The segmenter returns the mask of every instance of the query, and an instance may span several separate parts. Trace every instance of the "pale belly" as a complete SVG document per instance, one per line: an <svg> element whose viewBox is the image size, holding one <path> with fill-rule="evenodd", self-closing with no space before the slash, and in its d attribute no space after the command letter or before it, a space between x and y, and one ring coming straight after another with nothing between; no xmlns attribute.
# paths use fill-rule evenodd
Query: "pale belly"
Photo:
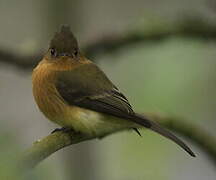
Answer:
<svg viewBox="0 0 216 180"><path fill-rule="evenodd" d="M56 118L56 123L60 124L62 126L70 127L74 129L76 131L80 132L94 136L98 136L100 137L120 130L132 128L137 126L135 124L127 120L122 119L100 113L93 111L77 107L72 107L67 109L65 116L58 119L58 121Z"/></svg>

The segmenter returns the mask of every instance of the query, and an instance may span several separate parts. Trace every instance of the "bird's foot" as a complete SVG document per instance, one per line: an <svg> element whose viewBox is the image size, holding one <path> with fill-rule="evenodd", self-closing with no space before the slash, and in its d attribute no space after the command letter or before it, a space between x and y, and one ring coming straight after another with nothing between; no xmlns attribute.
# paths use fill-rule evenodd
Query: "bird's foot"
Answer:
<svg viewBox="0 0 216 180"><path fill-rule="evenodd" d="M75 131L71 128L67 127L63 127L61 128L57 128L52 131L51 134L53 134L53 133L61 131L67 133L68 132Z"/></svg>

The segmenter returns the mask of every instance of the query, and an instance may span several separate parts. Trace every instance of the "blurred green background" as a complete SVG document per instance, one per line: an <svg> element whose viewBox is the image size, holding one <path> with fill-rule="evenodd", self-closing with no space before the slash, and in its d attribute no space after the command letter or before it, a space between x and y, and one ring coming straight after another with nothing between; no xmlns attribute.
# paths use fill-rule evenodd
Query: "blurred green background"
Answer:
<svg viewBox="0 0 216 180"><path fill-rule="evenodd" d="M190 157L173 143L149 131L142 131L143 137L141 138L132 132L123 132L112 135L102 140L93 140L68 147L59 151L44 161L32 172L23 177L19 177L13 170L13 161L17 153L21 152L31 145L34 141L47 135L57 126L46 120L44 116L40 113L33 99L31 88L31 73L0 62L0 179L65 180L141 180L145 179L152 180L180 180L184 179L197 180L214 180L216 176L215 167L209 158L197 147L187 139L183 139L190 145L197 155L195 159ZM214 41L202 39L171 36L163 41L157 41L132 44L119 49L115 52L103 53L93 57L98 64L127 97L137 112L157 112L172 116L178 116L203 126L212 134L215 134L216 100L215 92L216 88L216 45ZM161 1L151 0L108 0L96 0L86 1L82 0L42 1L24 0L19 2L0 0L0 16L1 28L0 49L26 56L36 53L40 50L44 52L48 46L49 40L62 24L69 24L80 43L82 47L91 42L101 38L107 34L123 34L131 30L136 31L141 27L149 30L151 23L167 21L178 24L180 19L199 14L205 22L216 23L216 2L203 0L165 0Z"/></svg>

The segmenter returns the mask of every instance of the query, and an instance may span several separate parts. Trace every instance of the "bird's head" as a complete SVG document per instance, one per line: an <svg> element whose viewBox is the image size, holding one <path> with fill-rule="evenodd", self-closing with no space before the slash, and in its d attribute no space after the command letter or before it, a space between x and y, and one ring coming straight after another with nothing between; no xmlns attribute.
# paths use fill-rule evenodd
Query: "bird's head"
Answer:
<svg viewBox="0 0 216 180"><path fill-rule="evenodd" d="M49 60L58 60L64 58L70 58L74 59L74 60L79 58L80 53L77 40L76 39L71 31L69 26L65 25L63 25L60 30L59 32L55 33L55 34L50 43L49 49L48 50L46 56Z"/></svg>

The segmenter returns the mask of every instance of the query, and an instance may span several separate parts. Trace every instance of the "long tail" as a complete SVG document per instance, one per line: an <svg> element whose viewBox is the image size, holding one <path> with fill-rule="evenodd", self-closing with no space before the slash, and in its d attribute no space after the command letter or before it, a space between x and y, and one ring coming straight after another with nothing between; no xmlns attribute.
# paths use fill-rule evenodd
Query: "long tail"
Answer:
<svg viewBox="0 0 216 180"><path fill-rule="evenodd" d="M193 153L193 152L184 142L167 130L161 126L157 123L150 120L139 114L135 114L135 116L133 116L133 121L140 125L141 125L154 131L155 132L156 132L165 137L173 141L181 147L192 156L195 157L197 156Z"/></svg>

